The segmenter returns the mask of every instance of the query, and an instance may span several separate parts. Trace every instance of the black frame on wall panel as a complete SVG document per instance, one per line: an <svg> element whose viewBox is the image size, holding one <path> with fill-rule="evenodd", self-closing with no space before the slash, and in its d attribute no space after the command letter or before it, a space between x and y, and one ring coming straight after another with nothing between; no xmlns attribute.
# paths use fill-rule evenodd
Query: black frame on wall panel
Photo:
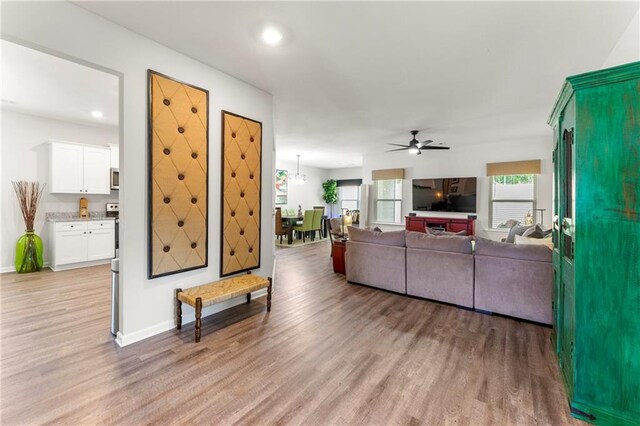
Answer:
<svg viewBox="0 0 640 426"><path fill-rule="evenodd" d="M262 240L261 236L263 208L262 203L262 192L263 188L262 181L264 176L263 167L263 123L259 121L225 110L221 110L221 161L220 216L220 252L219 256L220 264L220 278L225 277L261 268L262 248ZM260 219L258 229L258 245L259 251L258 262L256 266L236 271L226 274L223 273L224 215L224 174L225 172L224 149L225 113L239 118L260 124L260 188L259 193Z"/></svg>
<svg viewBox="0 0 640 426"><path fill-rule="evenodd" d="M147 177L147 247L148 279L153 279L208 267L209 243L209 173L210 167L209 154L210 148L209 144L210 140L209 136L210 112L210 94L209 90L193 85L148 68L147 73ZM152 234L153 204L152 195L153 187L152 174L153 160L152 156L153 150L153 117L151 116L152 106L152 75L157 75L204 92L206 93L206 104L207 108L206 123L206 144L207 148L206 157L207 173L205 194L206 198L205 203L206 208L205 221L205 261L203 265L157 275L153 275L152 240Z"/></svg>

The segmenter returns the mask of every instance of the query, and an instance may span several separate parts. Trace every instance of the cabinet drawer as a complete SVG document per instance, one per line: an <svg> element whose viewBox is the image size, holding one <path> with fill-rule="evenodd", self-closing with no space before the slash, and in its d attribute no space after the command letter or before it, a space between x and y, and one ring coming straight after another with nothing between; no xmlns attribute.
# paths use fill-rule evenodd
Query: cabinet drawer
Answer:
<svg viewBox="0 0 640 426"><path fill-rule="evenodd" d="M87 222L56 222L54 228L56 232L75 231L87 231Z"/></svg>
<svg viewBox="0 0 640 426"><path fill-rule="evenodd" d="M107 220L103 221L92 221L88 222L88 229L90 230L105 229L111 229L115 228L115 224L114 220Z"/></svg>

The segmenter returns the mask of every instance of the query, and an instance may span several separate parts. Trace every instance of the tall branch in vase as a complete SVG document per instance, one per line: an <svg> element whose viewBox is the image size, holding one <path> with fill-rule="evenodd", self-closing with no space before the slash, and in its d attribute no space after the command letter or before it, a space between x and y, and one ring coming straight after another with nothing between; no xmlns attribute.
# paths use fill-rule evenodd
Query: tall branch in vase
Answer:
<svg viewBox="0 0 640 426"><path fill-rule="evenodd" d="M13 186L23 218L25 226L25 234L18 241L16 247L15 266L16 272L21 273L40 271L43 265L43 246L42 241L39 236L34 233L34 225L38 207L45 185L41 185L39 182L19 181L12 181Z"/></svg>

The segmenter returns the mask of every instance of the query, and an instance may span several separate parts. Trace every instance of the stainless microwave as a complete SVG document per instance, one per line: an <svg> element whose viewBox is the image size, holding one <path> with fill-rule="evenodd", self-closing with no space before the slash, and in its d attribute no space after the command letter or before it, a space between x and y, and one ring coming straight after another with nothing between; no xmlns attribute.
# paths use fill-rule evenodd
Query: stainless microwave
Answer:
<svg viewBox="0 0 640 426"><path fill-rule="evenodd" d="M115 168L111 168L110 176L111 188L112 189L118 190L119 188L119 169Z"/></svg>

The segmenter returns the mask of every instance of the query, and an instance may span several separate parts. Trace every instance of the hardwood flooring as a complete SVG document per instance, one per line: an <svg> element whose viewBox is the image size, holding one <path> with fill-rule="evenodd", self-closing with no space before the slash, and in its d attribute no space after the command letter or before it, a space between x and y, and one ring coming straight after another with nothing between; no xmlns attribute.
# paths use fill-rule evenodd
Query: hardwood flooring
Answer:
<svg viewBox="0 0 640 426"><path fill-rule="evenodd" d="M271 314L265 315L264 297L203 319L202 342L193 343L193 323L121 349L109 334L110 267L105 266L55 273L50 271L27 275L6 274L1 276L1 421L2 425L27 424L311 424L457 424L461 425L500 424L578 424L569 413L556 362L550 346L548 328L501 317L485 315L352 284L332 272L328 242L298 248L277 250L278 262Z"/></svg>

